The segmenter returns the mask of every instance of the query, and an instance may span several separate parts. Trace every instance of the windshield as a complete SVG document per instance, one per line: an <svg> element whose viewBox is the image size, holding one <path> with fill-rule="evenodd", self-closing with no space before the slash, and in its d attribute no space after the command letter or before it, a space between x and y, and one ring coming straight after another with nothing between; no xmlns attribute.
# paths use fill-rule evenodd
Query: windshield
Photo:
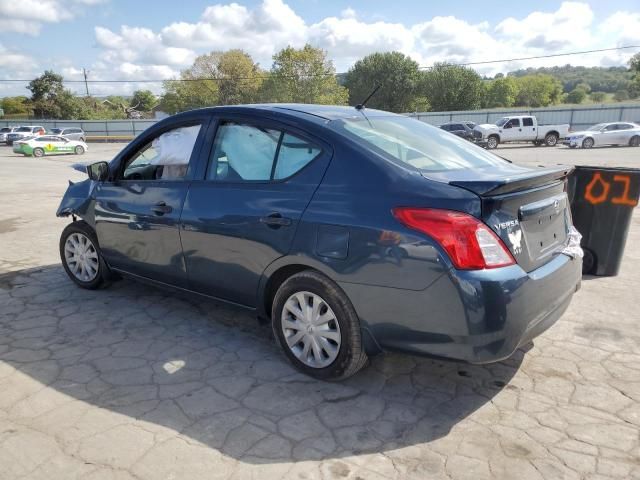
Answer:
<svg viewBox="0 0 640 480"><path fill-rule="evenodd" d="M607 124L603 123L599 124L597 124L592 126L587 129L587 131L599 131L603 129Z"/></svg>
<svg viewBox="0 0 640 480"><path fill-rule="evenodd" d="M509 119L509 117L503 117L494 124L500 127L502 127Z"/></svg>
<svg viewBox="0 0 640 480"><path fill-rule="evenodd" d="M0 133L2 133L11 132L11 128L9 127L4 127L0 129Z"/></svg>
<svg viewBox="0 0 640 480"><path fill-rule="evenodd" d="M29 127L21 127L17 129L16 132L30 132L33 130Z"/></svg>
<svg viewBox="0 0 640 480"><path fill-rule="evenodd" d="M49 131L53 134L59 135L62 131L62 129L56 128L54 128Z"/></svg>
<svg viewBox="0 0 640 480"><path fill-rule="evenodd" d="M431 172L490 167L505 163L502 159L458 137L420 121L405 117L397 116L374 117L368 118L362 118L331 121L331 126L348 137L393 159L425 172Z"/></svg>

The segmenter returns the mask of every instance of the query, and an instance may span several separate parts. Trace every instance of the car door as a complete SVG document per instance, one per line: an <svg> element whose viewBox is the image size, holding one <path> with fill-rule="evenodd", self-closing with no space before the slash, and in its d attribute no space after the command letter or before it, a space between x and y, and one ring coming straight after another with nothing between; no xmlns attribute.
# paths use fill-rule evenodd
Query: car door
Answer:
<svg viewBox="0 0 640 480"><path fill-rule="evenodd" d="M520 136L522 132L519 118L513 118L508 121L504 125L500 134L501 142L515 141L520 140Z"/></svg>
<svg viewBox="0 0 640 480"><path fill-rule="evenodd" d="M604 127L599 134L594 136L595 144L600 145L611 145L619 143L617 139L619 137L618 124L613 123Z"/></svg>
<svg viewBox="0 0 640 480"><path fill-rule="evenodd" d="M260 277L268 265L278 258L288 253L301 217L323 176L332 154L330 145L296 128L276 122L239 117L220 118L215 127L215 138L209 157L201 169L200 179L193 181L186 198L181 220L181 235L190 288L196 291L247 306L255 307Z"/></svg>
<svg viewBox="0 0 640 480"><path fill-rule="evenodd" d="M537 137L536 127L534 123L533 117L522 117L522 134L521 138L525 141L535 140Z"/></svg>
<svg viewBox="0 0 640 480"><path fill-rule="evenodd" d="M122 155L110 174L110 180L97 185L95 192L95 218L96 230L102 253L112 268L180 287L187 287L187 278L180 239L179 222L195 160L200 151L209 118L198 118L168 125L142 134Z"/></svg>
<svg viewBox="0 0 640 480"><path fill-rule="evenodd" d="M632 131L634 127L632 124L624 123L619 123L617 130L617 136L616 140L618 145L628 145L633 133Z"/></svg>

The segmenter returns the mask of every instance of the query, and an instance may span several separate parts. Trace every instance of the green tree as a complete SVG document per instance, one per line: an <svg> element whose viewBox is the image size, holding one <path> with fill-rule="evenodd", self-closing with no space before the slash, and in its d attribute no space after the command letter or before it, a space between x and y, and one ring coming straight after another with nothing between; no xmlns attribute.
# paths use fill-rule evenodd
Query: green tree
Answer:
<svg viewBox="0 0 640 480"><path fill-rule="evenodd" d="M591 101L595 103L603 103L606 99L606 93L604 92L591 92L590 97Z"/></svg>
<svg viewBox="0 0 640 480"><path fill-rule="evenodd" d="M630 97L635 98L640 97L640 53L636 53L635 55L630 58L629 65L633 76L628 86L628 90Z"/></svg>
<svg viewBox="0 0 640 480"><path fill-rule="evenodd" d="M63 80L62 76L47 69L44 74L31 81L27 87L32 92L31 101L33 102L34 112L37 116L52 118L60 118L60 110L56 102L56 98L64 92Z"/></svg>
<svg viewBox="0 0 640 480"><path fill-rule="evenodd" d="M368 107L380 109L399 113L427 109L426 98L419 96L421 77L418 63L399 52L373 53L356 62L346 75L344 83L349 92L349 104L354 105L361 103L373 90L377 86L381 87L367 103Z"/></svg>
<svg viewBox="0 0 640 480"><path fill-rule="evenodd" d="M268 78L264 81L261 96L264 101L330 104L346 105L348 99L348 90L337 82L333 63L327 59L327 54L324 50L307 45L300 49L288 47L276 53L273 58L274 61Z"/></svg>
<svg viewBox="0 0 640 480"><path fill-rule="evenodd" d="M258 97L263 80L264 74L253 60L251 56L243 51L238 49L225 52L220 55L217 62L217 77L220 79L218 83L219 91L219 100L222 105L230 105L256 102Z"/></svg>
<svg viewBox="0 0 640 480"><path fill-rule="evenodd" d="M134 92L132 97L130 101L130 106L136 108L136 110L141 111L147 112L152 110L158 103L156 96L149 90L138 90Z"/></svg>
<svg viewBox="0 0 640 480"><path fill-rule="evenodd" d="M629 100L630 96L629 97L629 92L626 90L617 90L614 95L614 99L619 102Z"/></svg>
<svg viewBox="0 0 640 480"><path fill-rule="evenodd" d="M0 108L3 109L5 114L11 114L15 115L20 114L28 114L30 110L29 100L24 96L17 96L13 97L4 97L0 103Z"/></svg>
<svg viewBox="0 0 640 480"><path fill-rule="evenodd" d="M423 73L422 86L421 90L428 99L432 109L436 111L461 110L467 110L479 108L481 104L484 91L483 82L480 76L470 68L442 63L436 63L432 68Z"/></svg>
<svg viewBox="0 0 640 480"><path fill-rule="evenodd" d="M513 77L497 77L489 83L486 90L484 103L486 107L490 108L505 107L512 107L515 103L519 90L517 80Z"/></svg>
<svg viewBox="0 0 640 480"><path fill-rule="evenodd" d="M519 91L516 100L516 106L538 107L542 107L557 103L560 101L562 94L562 88L561 83L549 75L543 74L537 74L533 75L529 75L517 78L517 82Z"/></svg>
<svg viewBox="0 0 640 480"><path fill-rule="evenodd" d="M576 104L580 104L586 99L587 95L585 89L578 86L570 92L567 95L566 99L568 103Z"/></svg>

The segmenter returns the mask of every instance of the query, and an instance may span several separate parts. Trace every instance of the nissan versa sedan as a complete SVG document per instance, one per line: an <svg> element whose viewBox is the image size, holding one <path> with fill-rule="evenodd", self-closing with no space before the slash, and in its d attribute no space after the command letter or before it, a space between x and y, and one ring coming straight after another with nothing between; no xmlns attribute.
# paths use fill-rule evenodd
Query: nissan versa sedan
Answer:
<svg viewBox="0 0 640 480"><path fill-rule="evenodd" d="M610 145L629 146L637 147L640 146L640 125L629 122L613 122L593 125L584 131L572 132L566 137L562 143L572 148L580 147L587 148Z"/></svg>
<svg viewBox="0 0 640 480"><path fill-rule="evenodd" d="M566 168L532 169L516 166L460 138L417 120L367 108L274 104L199 109L169 117L146 130L110 161L87 166L88 179L69 186L56 214L74 219L62 232L59 251L66 274L81 288L96 289L123 275L223 300L255 311L258 318L271 323L276 340L290 361L301 371L323 380L349 377L365 365L368 357L389 349L480 363L501 361L553 324L564 313L581 281L581 256L567 246L575 241L565 190Z"/></svg>

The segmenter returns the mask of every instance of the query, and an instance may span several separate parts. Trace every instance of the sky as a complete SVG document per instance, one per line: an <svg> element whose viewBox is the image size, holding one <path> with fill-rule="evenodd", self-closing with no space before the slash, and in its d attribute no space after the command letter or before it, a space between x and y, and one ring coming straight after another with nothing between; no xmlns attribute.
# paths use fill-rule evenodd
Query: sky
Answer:
<svg viewBox="0 0 640 480"><path fill-rule="evenodd" d="M127 80L127 83L90 83L89 88L92 95L129 94L137 88L148 88L160 94L161 83L138 83L141 79L151 80L175 78L199 55L213 50L244 49L266 70L271 67L273 53L289 45L300 47L307 43L326 49L338 72L345 72L358 59L372 52L398 50L412 57L423 67L438 61L461 63L526 57L640 44L640 0L608 1L522 2L483 0L449 2L420 0L238 0L234 1L156 0L0 0L0 79L32 79L48 68L61 73L66 80L82 80L82 68L86 69L90 80ZM639 48L563 57L473 65L480 74L491 75L520 68L560 65L613 66L624 65ZM0 96L28 94L25 82L0 82ZM84 94L84 85L69 83L66 87Z"/></svg>

